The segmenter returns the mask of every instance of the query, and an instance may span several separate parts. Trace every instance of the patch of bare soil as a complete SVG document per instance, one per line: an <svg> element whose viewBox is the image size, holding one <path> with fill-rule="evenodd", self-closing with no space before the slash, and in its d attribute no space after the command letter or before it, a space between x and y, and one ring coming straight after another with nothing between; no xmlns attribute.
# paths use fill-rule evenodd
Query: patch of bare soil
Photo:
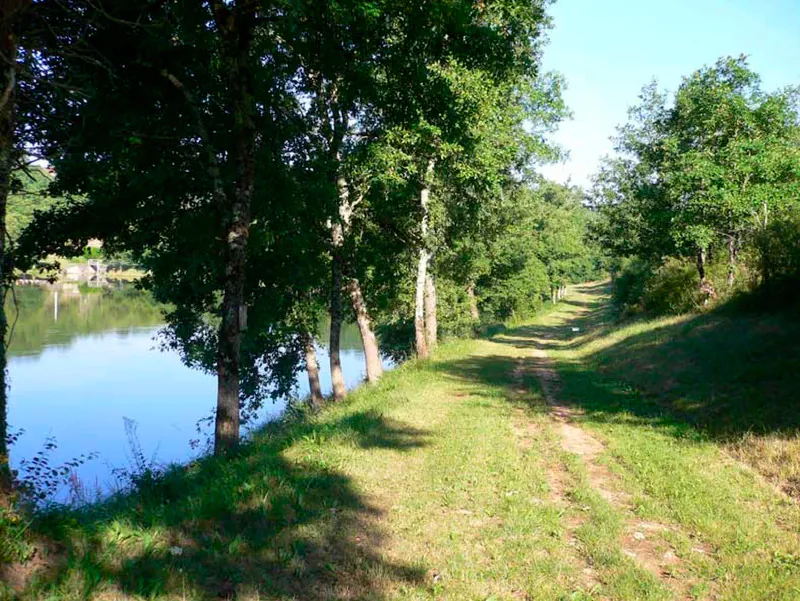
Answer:
<svg viewBox="0 0 800 601"><path fill-rule="evenodd" d="M14 562L0 566L0 580L4 583L15 593L21 593L34 576L39 575L55 573L63 559L61 555L54 546L42 543L38 543L34 548L30 557L25 562Z"/></svg>

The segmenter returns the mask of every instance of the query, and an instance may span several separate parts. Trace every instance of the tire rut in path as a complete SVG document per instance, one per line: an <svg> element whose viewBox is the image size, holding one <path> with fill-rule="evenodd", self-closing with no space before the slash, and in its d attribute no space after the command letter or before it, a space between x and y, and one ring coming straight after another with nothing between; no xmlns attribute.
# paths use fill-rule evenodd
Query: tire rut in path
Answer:
<svg viewBox="0 0 800 601"><path fill-rule="evenodd" d="M575 418L583 414L581 410L566 405L559 400L560 379L551 360L543 349L537 347L532 350L532 371L538 380L545 400L550 407L552 416L557 425L562 448L566 451L579 457L585 467L589 484L604 500L622 512L624 516L624 532L621 542L621 552L663 582L681 598L688 598L688 589L691 583L672 580L673 573L681 564L673 549L659 535L671 529L667 525L641 520L634 515L631 496L620 489L616 476L604 465L597 460L606 449L599 440L574 423ZM573 532L579 527L581 522L575 522L567 526ZM666 553L658 547L668 546ZM660 539L661 546L653 539Z"/></svg>
<svg viewBox="0 0 800 601"><path fill-rule="evenodd" d="M578 584L584 591L593 592L602 587L595 570L583 555L576 550L579 544L574 532L583 522L582 518L576 515L567 522L565 530L565 543L574 550L571 556L576 568L581 573L578 577ZM560 462L548 457L546 471L549 494L547 500L561 512L569 508L572 504L568 496L566 483L568 477ZM528 451L533 445L532 439L541 434L540 427L532 422L522 409L515 412L512 429L518 445L522 451ZM530 394L530 390L525 387L524 382L526 367L524 359L519 359L513 373L514 387L514 394L522 399Z"/></svg>

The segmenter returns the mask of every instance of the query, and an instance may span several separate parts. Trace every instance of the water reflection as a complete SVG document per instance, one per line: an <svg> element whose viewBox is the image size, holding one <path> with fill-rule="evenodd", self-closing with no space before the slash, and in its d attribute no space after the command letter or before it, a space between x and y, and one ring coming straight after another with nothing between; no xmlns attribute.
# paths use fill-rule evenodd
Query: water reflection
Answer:
<svg viewBox="0 0 800 601"><path fill-rule="evenodd" d="M40 450L48 437L55 437L58 445L51 458L56 465L85 453L98 452L99 458L80 467L76 474L89 489L108 490L113 483L112 469L130 464L129 449L125 434L124 417L136 421L140 444L146 456L162 463L183 462L194 456L188 441L207 436L207 432L197 433L197 423L212 414L217 387L214 377L185 367L175 353L158 351L157 335L163 320L159 308L148 295L128 286L92 288L73 285L60 287L18 286L15 291L18 317L10 297L6 308L11 322L15 322L9 349L9 422L14 430L25 432L12 449L12 466ZM342 330L342 363L348 388L356 385L364 379L363 353L357 328L349 326ZM327 353L319 348L323 390L328 393L331 387ZM261 420L280 415L286 402L268 403L259 416ZM299 374L297 392L301 397L308 393L307 377ZM320 324L320 338L327 339L327 323ZM62 489L59 500L65 500L68 492Z"/></svg>
<svg viewBox="0 0 800 601"><path fill-rule="evenodd" d="M6 312L12 329L8 352L10 356L35 356L54 346L67 346L75 339L111 331L123 332L145 327L153 328L163 323L160 309L150 296L129 285L123 284L101 288L75 284L66 284L54 286L27 285L15 287L14 294L6 298Z"/></svg>

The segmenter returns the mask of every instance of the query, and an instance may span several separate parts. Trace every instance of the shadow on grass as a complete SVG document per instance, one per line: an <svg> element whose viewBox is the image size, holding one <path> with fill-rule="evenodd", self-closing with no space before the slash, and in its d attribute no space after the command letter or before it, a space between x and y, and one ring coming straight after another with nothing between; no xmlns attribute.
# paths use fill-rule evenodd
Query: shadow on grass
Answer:
<svg viewBox="0 0 800 601"><path fill-rule="evenodd" d="M581 287L581 291L591 297L588 301L567 299L564 303L579 307L582 312L565 314L563 320L551 319L552 325L533 325L511 329L492 339L495 343L512 345L518 349L578 350L621 329L619 340L594 352L580 362L559 364L564 379L559 400L584 409L586 419L597 421L623 420L651 425L667 426L679 436L698 434L720 440L736 439L749 432L794 436L800 428L800 316L795 312L760 313L736 311L726 307L695 316L676 324L658 326L654 323L618 322L606 297L610 291L607 283ZM498 365L505 363L506 384L511 385L512 361L500 356L468 358L443 368L461 378L479 380L500 386L502 378ZM537 368L537 360L531 356L527 361L531 368Z"/></svg>
<svg viewBox="0 0 800 601"><path fill-rule="evenodd" d="M381 555L385 534L380 525L381 510L356 491L349 477L329 464L330 455L321 451L333 441L359 448L408 449L426 445L426 433L367 411L346 416L337 421L316 423L300 419L281 428L269 427L241 449L238 455L225 461L210 457L168 474L164 479L134 495L125 496L78 511L50 515L39 527L60 548L65 559L40 582L30 584L29 596L65 596L83 598L98 595L208 599L247 599L270 598L307 600L353 598L381 599L387 587L418 584L424 581L424 570L418 566L393 563ZM301 442L289 461L284 454L296 442Z"/></svg>
<svg viewBox="0 0 800 601"><path fill-rule="evenodd" d="M748 432L794 435L800 427L800 322L800 314L794 311L772 312L739 311L726 305L713 311L696 315L678 323L651 327L644 321L642 331L633 330L614 344L601 349L588 357L587 366L603 375L603 394L582 394L578 386L569 393L572 400L593 411L624 411L644 416L665 412L717 439L736 438ZM604 336L619 328L626 328L630 323L616 324L612 322L591 335L592 339ZM579 365L567 366L577 377L576 381L593 378L591 370L583 376ZM618 391L612 403L608 403L609 388Z"/></svg>

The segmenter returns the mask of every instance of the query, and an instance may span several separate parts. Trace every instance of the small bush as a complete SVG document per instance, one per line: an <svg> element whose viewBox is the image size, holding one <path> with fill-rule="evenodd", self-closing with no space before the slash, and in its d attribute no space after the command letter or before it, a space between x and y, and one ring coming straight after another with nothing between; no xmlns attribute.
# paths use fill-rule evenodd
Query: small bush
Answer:
<svg viewBox="0 0 800 601"><path fill-rule="evenodd" d="M468 338L473 336L476 322L470 315L469 302L466 287L449 281L440 277L437 281L437 314L439 325L439 337L443 339L456 338Z"/></svg>
<svg viewBox="0 0 800 601"><path fill-rule="evenodd" d="M614 302L619 312L623 315L643 313L662 315L687 313L701 308L703 303L700 292L698 275L693 265L674 259L670 259L660 266L654 266L642 260L635 259L625 262L614 281Z"/></svg>
<svg viewBox="0 0 800 601"><path fill-rule="evenodd" d="M701 308L702 302L699 285L699 276L694 267L677 260L669 260L652 273L645 286L643 297L644 310L655 315L670 315L686 313Z"/></svg>
<svg viewBox="0 0 800 601"><path fill-rule="evenodd" d="M794 301L800 291L800 214L790 213L774 221L770 225L755 236L754 244L761 274L761 287L763 292L777 300L781 299Z"/></svg>
<svg viewBox="0 0 800 601"><path fill-rule="evenodd" d="M30 558L34 550L34 545L29 541L28 531L30 524L22 515L13 509L0 505L0 558L0 564L8 564L16 562L22 562Z"/></svg>
<svg viewBox="0 0 800 601"><path fill-rule="evenodd" d="M613 283L613 300L618 312L623 315L639 313L644 310L643 299L647 283L652 276L652 268L650 264L638 259L623 260L616 271Z"/></svg>

